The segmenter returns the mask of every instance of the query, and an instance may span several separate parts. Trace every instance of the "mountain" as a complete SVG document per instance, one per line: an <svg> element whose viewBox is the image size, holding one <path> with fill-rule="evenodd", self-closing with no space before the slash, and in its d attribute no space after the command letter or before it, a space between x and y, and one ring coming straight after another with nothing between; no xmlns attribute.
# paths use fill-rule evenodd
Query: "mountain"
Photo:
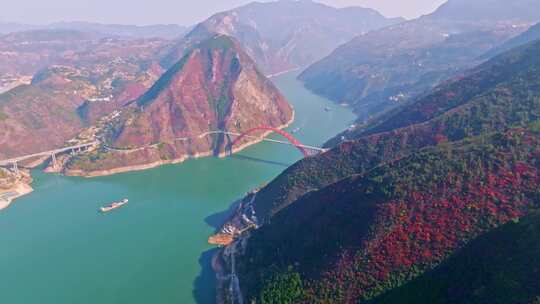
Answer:
<svg viewBox="0 0 540 304"><path fill-rule="evenodd" d="M334 48L359 34L375 29L401 22L403 19L387 19L374 10L355 7L339 9L331 7L308 0L295 1L285 0L261 3L255 2L230 11L219 13L198 25L189 33L177 42L163 57L162 65L167 68L179 60L187 48L217 33L235 37L242 45L248 54L255 60L262 72L272 74L306 66L328 55Z"/></svg>
<svg viewBox="0 0 540 304"><path fill-rule="evenodd" d="M4 55L0 57L0 75L9 74L31 76L40 69L44 68L48 65L58 63L66 53L72 51L76 52L83 51L91 45L95 45L104 36L94 34L75 31L45 30L33 30L23 32L13 33L0 37L0 52Z"/></svg>
<svg viewBox="0 0 540 304"><path fill-rule="evenodd" d="M33 76L37 71L52 65L84 65L90 63L95 63L103 58L108 59L102 64L108 64L113 57L128 58L132 55L135 59L145 56L152 60L157 56L157 51L166 45L168 41L161 39L145 39L115 38L97 33L85 32L70 30L34 30L29 31L13 33L0 37L0 79L4 77L11 78L21 76Z"/></svg>
<svg viewBox="0 0 540 304"><path fill-rule="evenodd" d="M512 303L523 303L534 304L538 303L539 298L538 294L540 278L540 216L539 212L534 213L518 221L511 222L474 240L436 269L405 286L375 299L373 303L383 304L400 303L398 304L419 303L439 304L446 303L491 303L495 304Z"/></svg>
<svg viewBox="0 0 540 304"><path fill-rule="evenodd" d="M335 50L331 55L312 65L301 74L300 78L310 90L341 103L352 104L361 121L405 102L438 84L481 62L481 56L493 48L526 30L533 23L540 21L540 9L530 9L539 6L527 0L512 1L492 0L475 1L451 0L433 13L415 20L388 27L359 36ZM474 11L474 18L464 12Z"/></svg>
<svg viewBox="0 0 540 304"><path fill-rule="evenodd" d="M73 161L69 166L68 173L75 174L85 174L89 172L113 170L121 170L138 166L154 166L164 163L177 162L189 157L224 153L231 141L228 135L211 133L218 130L239 133L261 125L282 128L289 124L293 118L293 110L273 84L260 73L251 59L232 38L222 35L217 35L191 48L185 56L163 75L147 92L128 107L114 123L104 139L108 146L92 155L88 155ZM239 149L253 143L253 139L243 139L234 149Z"/></svg>
<svg viewBox="0 0 540 304"><path fill-rule="evenodd" d="M234 217L227 225L236 225L238 231L252 224L237 225L248 219L259 227L228 247L219 257L227 269L231 251L235 252L235 262L241 288L246 300L254 299L285 298L290 302L329 303L350 303L369 299L404 284L437 266L457 250L481 234L507 222L525 215L538 206L540 196L537 189L540 166L540 105L537 97L540 92L540 40L500 55L468 72L462 77L444 83L411 103L387 113L356 133L353 140L340 143L326 153L297 162L259 191L246 197Z"/></svg>
<svg viewBox="0 0 540 304"><path fill-rule="evenodd" d="M491 58L497 55L505 52L511 49L528 43L536 40L540 40L540 23L538 23L522 34L508 41L502 45L495 48L495 49L491 50L486 54L482 57Z"/></svg>
<svg viewBox="0 0 540 304"><path fill-rule="evenodd" d="M37 29L37 26L8 22L0 22L0 35L3 35L16 32L33 30Z"/></svg>
<svg viewBox="0 0 540 304"><path fill-rule="evenodd" d="M83 39L79 34L59 32L39 32L11 34L5 39L0 39L0 49L4 48L10 50L7 56L0 56L0 68L5 74L0 73L0 133L0 157L12 157L44 151L62 146L67 140L71 139L84 129L129 101L137 98L147 90L161 75L162 71L157 63L152 64L154 56L162 45L162 40L147 40ZM18 71L32 76L14 74ZM9 37L13 42L6 42Z"/></svg>
<svg viewBox="0 0 540 304"><path fill-rule="evenodd" d="M0 157L12 157L44 151L63 145L66 140L76 135L83 125L76 112L77 107L83 103L84 99L92 94L93 88L90 82L69 77L73 70L66 68L57 67L49 69L34 80L32 84L20 86L0 96L0 144L2 148L0 152Z"/></svg>
<svg viewBox="0 0 540 304"><path fill-rule="evenodd" d="M526 126L530 122L540 118L539 110L534 97L537 93L540 80L536 71L540 66L540 58L537 53L540 49L540 42L536 42L497 57L468 72L468 76L443 84L410 105L406 105L382 116L378 120L372 121L364 128L358 128L345 135L352 139L344 142L335 141L329 147L336 146L326 153L316 157L304 159L290 167L258 193L254 206L261 221L271 220L271 216L287 206L306 193L315 189L320 189L353 174L362 174L385 162L400 158L424 147L436 145L442 141L455 141L487 132L501 131L510 125Z"/></svg>
<svg viewBox="0 0 540 304"><path fill-rule="evenodd" d="M110 36L116 36L134 38L153 38L174 39L184 34L187 30L187 28L176 24L161 24L140 26L132 25L108 24L104 24L88 22L61 22L44 25L32 25L13 23L0 23L0 34L7 34L26 31L41 30L52 30L75 31L95 33Z"/></svg>
<svg viewBox="0 0 540 304"><path fill-rule="evenodd" d="M385 291L398 287L437 265L465 244L479 235L511 220L516 219L539 207L540 155L537 149L540 143L540 134L520 129L473 138L450 145L428 148L410 156L380 166L363 175L353 176L319 191L309 193L275 216L269 224L263 226L251 234L244 248L236 257L236 268L246 300L279 298L290 292L285 287L293 274L300 280L298 296L293 303L307 302L312 303L355 303L373 298Z"/></svg>
<svg viewBox="0 0 540 304"><path fill-rule="evenodd" d="M147 38L175 39L184 34L189 29L186 27L174 24L161 24L140 26L134 25L105 24L86 22L62 22L58 23L54 23L46 26L47 29L62 30L73 30L97 33L109 36L114 36L134 38L138 39Z"/></svg>

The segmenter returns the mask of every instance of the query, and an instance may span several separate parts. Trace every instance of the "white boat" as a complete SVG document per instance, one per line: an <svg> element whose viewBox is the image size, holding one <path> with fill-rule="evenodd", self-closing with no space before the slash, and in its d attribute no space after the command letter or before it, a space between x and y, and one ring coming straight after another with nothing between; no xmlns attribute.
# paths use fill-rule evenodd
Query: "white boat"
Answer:
<svg viewBox="0 0 540 304"><path fill-rule="evenodd" d="M116 202L111 203L109 206L99 208L101 209L99 210L103 213L109 212L113 210L121 207L127 204L128 203L128 199L123 199L123 200Z"/></svg>

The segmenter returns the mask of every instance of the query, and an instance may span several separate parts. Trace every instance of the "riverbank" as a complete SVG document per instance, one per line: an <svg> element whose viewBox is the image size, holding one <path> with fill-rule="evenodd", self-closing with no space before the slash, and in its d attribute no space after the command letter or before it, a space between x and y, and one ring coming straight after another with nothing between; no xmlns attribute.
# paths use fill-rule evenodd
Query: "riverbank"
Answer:
<svg viewBox="0 0 540 304"><path fill-rule="evenodd" d="M30 193L33 192L33 188L29 185L25 183L19 182L12 188L4 190L0 190L0 210L2 210L10 206L14 201L14 200Z"/></svg>
<svg viewBox="0 0 540 304"><path fill-rule="evenodd" d="M188 155L184 155L180 158L169 160L161 160L146 164L135 165L116 168L92 171L86 171L75 169L68 169L60 170L65 176L83 177L90 178L108 176L123 173L147 170L166 165L180 164L190 159L197 159L207 157L214 155L214 151L207 151ZM268 136L273 132L271 131L266 131L259 137L261 138L254 139L231 149L230 153L237 153L249 147L262 142ZM295 121L295 112L293 108L291 119L286 123L276 128L278 129L284 129L290 126ZM221 158L229 156L229 152L220 152L217 156ZM126 154L130 152L122 152Z"/></svg>

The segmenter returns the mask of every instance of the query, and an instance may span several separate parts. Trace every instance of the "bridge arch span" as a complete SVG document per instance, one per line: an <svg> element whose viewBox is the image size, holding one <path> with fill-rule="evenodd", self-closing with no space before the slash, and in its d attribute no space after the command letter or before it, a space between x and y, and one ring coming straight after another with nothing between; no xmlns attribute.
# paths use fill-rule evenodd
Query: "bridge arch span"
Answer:
<svg viewBox="0 0 540 304"><path fill-rule="evenodd" d="M299 140L298 140L293 136L289 133L280 129L268 126L261 126L252 128L244 132L233 141L230 146L231 149L245 137L250 135L255 132L260 131L271 131L276 133L284 137L302 153L306 157L310 156L309 152L304 147Z"/></svg>

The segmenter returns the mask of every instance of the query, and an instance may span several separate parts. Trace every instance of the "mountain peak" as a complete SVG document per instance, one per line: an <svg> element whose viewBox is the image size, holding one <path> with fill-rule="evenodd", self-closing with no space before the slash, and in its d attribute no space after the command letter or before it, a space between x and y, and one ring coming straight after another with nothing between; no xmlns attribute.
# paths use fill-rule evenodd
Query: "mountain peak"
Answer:
<svg viewBox="0 0 540 304"><path fill-rule="evenodd" d="M163 55L161 63L164 67L169 68L182 57L191 46L209 38L218 33L234 37L265 74L272 74L304 67L328 55L335 47L346 42L355 36L376 29L401 22L401 19L388 19L372 9L366 9L358 7L336 8L308 0L296 1L285 0L272 2L254 2L235 9L215 14L195 27L192 31L182 38Z"/></svg>
<svg viewBox="0 0 540 304"><path fill-rule="evenodd" d="M189 51L154 84L150 90L137 100L136 106L127 107L115 123L116 128L109 130L107 141L113 147L124 150L133 150L128 160L117 154L111 153L94 163L75 163L71 169L78 170L88 167L110 170L137 165L180 161L190 157L204 156L224 153L230 143L230 136L218 132L222 131L241 133L261 125L279 128L287 126L293 120L293 110L275 86L258 71L254 63L242 50L233 38L223 35L215 35L210 38L193 46ZM252 143L252 139L246 139L233 149L240 149Z"/></svg>

